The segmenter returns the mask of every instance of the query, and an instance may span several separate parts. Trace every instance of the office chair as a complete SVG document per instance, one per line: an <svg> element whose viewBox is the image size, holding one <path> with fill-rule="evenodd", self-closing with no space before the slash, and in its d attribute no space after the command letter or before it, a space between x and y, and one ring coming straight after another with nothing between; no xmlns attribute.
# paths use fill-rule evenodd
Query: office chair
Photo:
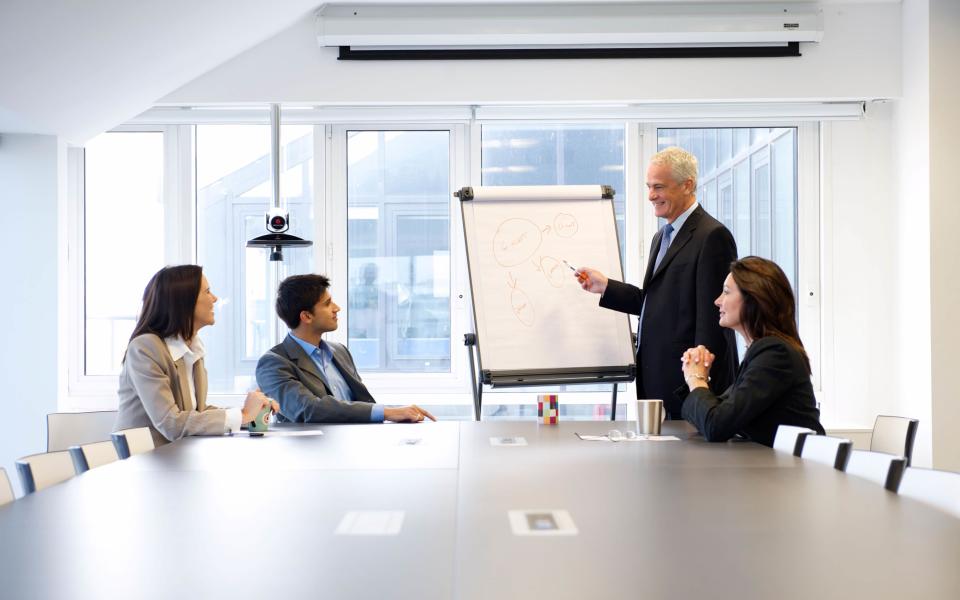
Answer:
<svg viewBox="0 0 960 600"><path fill-rule="evenodd" d="M814 435L817 433L810 429L802 427L787 425L779 425L777 431L774 442L773 448L778 451L790 453L794 456L800 456L804 442L804 438L809 435Z"/></svg>
<svg viewBox="0 0 960 600"><path fill-rule="evenodd" d="M11 502L15 499L14 493L9 479L4 468L0 468L0 507Z"/></svg>
<svg viewBox="0 0 960 600"><path fill-rule="evenodd" d="M899 495L911 498L934 506L960 518L960 473L938 470L909 467L904 471L898 491Z"/></svg>
<svg viewBox="0 0 960 600"><path fill-rule="evenodd" d="M909 466L912 458L912 451L918 427L919 420L904 417L881 415L877 415L873 429L871 439L870 450L905 457L907 466Z"/></svg>
<svg viewBox="0 0 960 600"><path fill-rule="evenodd" d="M31 494L71 478L76 474L69 452L65 451L54 452L37 454L24 457L16 461L17 468L23 489L24 494Z"/></svg>
<svg viewBox="0 0 960 600"><path fill-rule="evenodd" d="M803 443L800 456L806 459L832 466L836 469L843 471L846 467L852 447L852 442L847 439L821 435L807 435Z"/></svg>
<svg viewBox="0 0 960 600"><path fill-rule="evenodd" d="M119 457L115 447L112 441L106 441L96 442L79 446L72 446L69 451L72 458L76 474L79 475L93 468L117 461Z"/></svg>
<svg viewBox="0 0 960 600"><path fill-rule="evenodd" d="M93 412L63 413L51 413L47 415L47 423L48 437L47 452L52 452L66 450L72 446L78 446L97 441L109 440L116 420L117 411L95 411Z"/></svg>
<svg viewBox="0 0 960 600"><path fill-rule="evenodd" d="M896 492L899 486L906 464L906 458L880 452L857 450L852 450L845 469L846 473L867 479L882 486L889 491Z"/></svg>
<svg viewBox="0 0 960 600"><path fill-rule="evenodd" d="M122 459L126 459L133 455L144 453L153 450L155 446L150 430L146 427L122 430L111 434L118 456Z"/></svg>

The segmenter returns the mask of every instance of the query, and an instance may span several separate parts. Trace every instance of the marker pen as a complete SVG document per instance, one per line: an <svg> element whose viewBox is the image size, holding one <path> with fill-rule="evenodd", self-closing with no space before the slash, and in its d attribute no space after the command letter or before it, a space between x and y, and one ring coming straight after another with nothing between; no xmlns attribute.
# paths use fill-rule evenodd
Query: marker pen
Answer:
<svg viewBox="0 0 960 600"><path fill-rule="evenodd" d="M565 259L561 259L563 263L575 273L578 279L581 283L587 281L588 277L586 273L577 273L577 269L568 263Z"/></svg>

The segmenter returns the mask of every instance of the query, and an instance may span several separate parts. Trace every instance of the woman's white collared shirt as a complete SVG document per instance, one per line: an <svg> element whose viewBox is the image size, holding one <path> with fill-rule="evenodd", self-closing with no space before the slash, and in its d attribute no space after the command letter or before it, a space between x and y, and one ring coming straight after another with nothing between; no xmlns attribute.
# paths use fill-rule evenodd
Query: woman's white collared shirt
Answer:
<svg viewBox="0 0 960 600"><path fill-rule="evenodd" d="M191 411L197 409L198 403L194 378L194 364L205 356L205 348L200 337L195 337L188 346L181 336L164 338L164 341L174 361L183 359L188 385L189 395L184 400L184 410ZM226 408L225 413L225 421L224 425L225 433L232 433L240 430L242 418L242 411L238 408Z"/></svg>
<svg viewBox="0 0 960 600"><path fill-rule="evenodd" d="M185 342L181 336L168 337L164 340L174 362L183 359L188 383L189 397L184 399L185 405L183 410L196 410L197 404L196 389L194 379L193 368L196 362L205 356L205 348L200 338L195 336L189 345Z"/></svg>

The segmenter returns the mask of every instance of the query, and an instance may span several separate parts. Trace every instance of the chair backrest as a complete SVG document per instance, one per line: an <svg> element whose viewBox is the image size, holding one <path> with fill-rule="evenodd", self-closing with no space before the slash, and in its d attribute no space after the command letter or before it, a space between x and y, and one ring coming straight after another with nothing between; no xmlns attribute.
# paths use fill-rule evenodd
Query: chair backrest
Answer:
<svg viewBox="0 0 960 600"><path fill-rule="evenodd" d="M904 471L898 491L899 495L909 497L935 506L960 518L960 473L910 467Z"/></svg>
<svg viewBox="0 0 960 600"><path fill-rule="evenodd" d="M776 434L773 447L775 450L789 453L795 456L800 456L805 437L809 435L814 435L816 432L810 429L802 427L787 425L779 425Z"/></svg>
<svg viewBox="0 0 960 600"><path fill-rule="evenodd" d="M852 450L849 457L845 470L849 474L865 478L885 487L889 491L896 492L900 483L906 463L906 458L880 452L857 450Z"/></svg>
<svg viewBox="0 0 960 600"><path fill-rule="evenodd" d="M875 422L871 438L870 450L905 457L907 466L909 466L912 456L912 451L918 427L919 420L905 417L878 415Z"/></svg>
<svg viewBox="0 0 960 600"><path fill-rule="evenodd" d="M0 507L13 501L15 498L12 487L6 472L4 468L0 468Z"/></svg>
<svg viewBox="0 0 960 600"><path fill-rule="evenodd" d="M802 447L801 454L802 458L832 466L841 471L845 469L852 449L852 442L847 439L821 435L807 435Z"/></svg>
<svg viewBox="0 0 960 600"><path fill-rule="evenodd" d="M96 442L79 446L72 446L69 451L72 458L76 474L78 475L83 473L90 469L117 461L119 457L113 442L109 440L108 441Z"/></svg>
<svg viewBox="0 0 960 600"><path fill-rule="evenodd" d="M16 461L17 467L24 493L30 494L71 478L76 474L69 451L61 451L33 455L24 457Z"/></svg>
<svg viewBox="0 0 960 600"><path fill-rule="evenodd" d="M48 440L47 451L50 452L66 450L72 446L85 444L98 441L109 440L116 421L117 411L98 411L94 412L64 413L51 413L47 415Z"/></svg>
<svg viewBox="0 0 960 600"><path fill-rule="evenodd" d="M133 455L144 453L153 450L155 446L150 430L146 427L122 430L111 434L118 456L122 459L126 459Z"/></svg>

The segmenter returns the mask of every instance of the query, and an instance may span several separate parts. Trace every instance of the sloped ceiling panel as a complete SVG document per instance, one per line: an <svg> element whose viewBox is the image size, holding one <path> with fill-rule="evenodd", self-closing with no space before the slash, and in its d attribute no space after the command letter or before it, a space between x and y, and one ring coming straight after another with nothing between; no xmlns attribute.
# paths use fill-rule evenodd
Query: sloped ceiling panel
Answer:
<svg viewBox="0 0 960 600"><path fill-rule="evenodd" d="M161 2L138 0L3 0L0 4L0 132L57 135L78 144L148 109L156 100L282 30L313 11L320 4L315 0L167 0Z"/></svg>

